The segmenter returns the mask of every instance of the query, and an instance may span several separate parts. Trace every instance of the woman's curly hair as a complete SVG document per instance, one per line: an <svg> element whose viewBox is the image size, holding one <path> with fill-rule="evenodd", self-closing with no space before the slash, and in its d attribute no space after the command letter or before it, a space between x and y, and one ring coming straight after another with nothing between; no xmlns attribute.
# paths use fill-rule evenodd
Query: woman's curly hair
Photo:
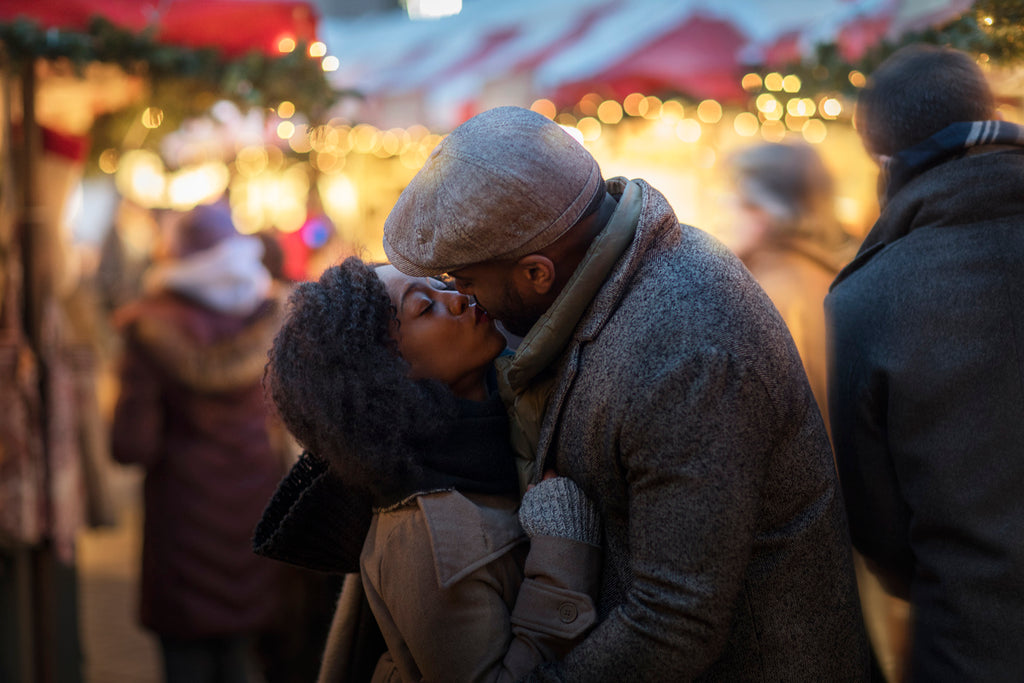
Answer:
<svg viewBox="0 0 1024 683"><path fill-rule="evenodd" d="M288 314L271 347L264 383L282 421L303 448L326 459L349 483L367 488L373 493L381 496L415 479L419 471L417 452L427 444L446 435L455 418L455 400L449 389L439 381L409 379L409 365L401 357L390 329L397 323L395 310L383 284L372 267L354 256L326 270L317 282L301 282L289 297Z"/></svg>

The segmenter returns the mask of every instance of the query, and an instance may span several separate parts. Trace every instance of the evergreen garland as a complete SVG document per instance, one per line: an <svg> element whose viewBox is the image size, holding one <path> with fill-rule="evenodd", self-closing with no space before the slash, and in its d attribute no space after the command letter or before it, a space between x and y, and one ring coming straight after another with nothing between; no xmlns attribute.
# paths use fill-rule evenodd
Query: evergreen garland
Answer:
<svg viewBox="0 0 1024 683"><path fill-rule="evenodd" d="M898 41L883 41L870 49L858 60L852 63L843 58L836 42L816 46L814 57L803 62L786 66L785 71L799 76L807 89L816 92L828 92L855 97L859 87L848 78L851 71L858 71L867 76L895 51L909 44L920 43L949 46L976 55L986 55L993 64L1012 65L1024 61L1024 0L977 0L969 11L944 26L903 34ZM780 69L774 68L763 68L760 75Z"/></svg>
<svg viewBox="0 0 1024 683"><path fill-rule="evenodd" d="M272 57L255 50L237 58L226 58L215 48L195 48L158 43L153 37L153 29L136 32L118 26L103 17L92 18L85 32L42 28L33 22L22 19L0 25L0 42L3 46L5 63L17 69L39 58L58 61L66 60L80 72L91 62L117 63L127 74L142 76L154 84L153 96L145 106L159 107L172 119L183 119L202 112L212 99L231 99L241 106L274 106L287 99L311 119L317 119L343 94L330 86L318 60L307 57L305 47L300 44L290 53Z"/></svg>

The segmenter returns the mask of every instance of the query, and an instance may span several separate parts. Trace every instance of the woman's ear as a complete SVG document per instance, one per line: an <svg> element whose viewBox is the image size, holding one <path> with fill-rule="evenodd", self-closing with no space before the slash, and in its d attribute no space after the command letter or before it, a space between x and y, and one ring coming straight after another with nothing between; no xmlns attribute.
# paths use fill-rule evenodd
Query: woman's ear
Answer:
<svg viewBox="0 0 1024 683"><path fill-rule="evenodd" d="M556 272L554 262L547 257L533 252L521 258L516 262L513 272L513 280L517 286L539 295L547 295L554 286Z"/></svg>

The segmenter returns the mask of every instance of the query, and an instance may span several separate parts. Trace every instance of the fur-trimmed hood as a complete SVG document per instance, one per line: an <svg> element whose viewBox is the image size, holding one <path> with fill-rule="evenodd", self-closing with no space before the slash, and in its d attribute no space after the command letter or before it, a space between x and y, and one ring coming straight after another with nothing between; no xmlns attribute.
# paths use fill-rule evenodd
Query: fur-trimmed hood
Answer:
<svg viewBox="0 0 1024 683"><path fill-rule="evenodd" d="M249 386L261 381L267 361L267 353L283 320L287 291L283 289L271 291L271 296L250 315L242 317L220 314L197 305L183 297L164 292L136 303L119 312L114 321L122 328L129 343L135 343L171 377L194 390L205 393L228 391Z"/></svg>

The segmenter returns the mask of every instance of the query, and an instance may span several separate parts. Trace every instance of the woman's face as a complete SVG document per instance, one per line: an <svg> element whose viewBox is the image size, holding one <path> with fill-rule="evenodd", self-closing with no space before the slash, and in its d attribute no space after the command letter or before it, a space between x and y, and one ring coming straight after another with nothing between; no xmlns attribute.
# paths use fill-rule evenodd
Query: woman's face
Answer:
<svg viewBox="0 0 1024 683"><path fill-rule="evenodd" d="M483 398L485 373L490 363L506 346L505 339L487 315L464 295L448 288L440 280L406 276L391 265L377 267L376 273L382 281L397 312L398 326L393 332L400 353L410 366L410 376L415 379L427 378L440 380L448 385L456 395L468 398Z"/></svg>

